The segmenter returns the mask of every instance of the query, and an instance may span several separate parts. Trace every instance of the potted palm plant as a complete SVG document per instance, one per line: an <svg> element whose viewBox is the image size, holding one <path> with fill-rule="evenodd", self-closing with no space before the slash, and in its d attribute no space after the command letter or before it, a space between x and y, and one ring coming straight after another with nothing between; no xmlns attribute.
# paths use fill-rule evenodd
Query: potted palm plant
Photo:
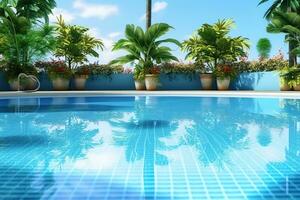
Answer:
<svg viewBox="0 0 300 200"><path fill-rule="evenodd" d="M236 76L236 71L229 65L220 65L215 69L214 74L217 80L217 86L218 90L228 90L230 85L230 81Z"/></svg>
<svg viewBox="0 0 300 200"><path fill-rule="evenodd" d="M145 31L141 27L133 25L127 25L125 32L125 39L122 39L115 43L112 51L120 50L124 50L128 52L128 54L112 61L111 64L115 65L117 64L124 65L122 64L134 63L136 68L140 68L136 72L143 75L141 76L135 76L140 80L137 80L139 84L136 84L138 90L142 83L142 78L145 73L145 78L150 77L151 72L155 65L165 62L172 61L179 61L176 57L171 54L171 48L161 45L167 43L172 43L178 46L182 45L176 40L171 38L165 39L159 39L164 35L173 28L169 25L164 23L159 23L151 26Z"/></svg>
<svg viewBox="0 0 300 200"><path fill-rule="evenodd" d="M247 38L240 37L233 37L229 36L230 30L234 26L235 22L229 19L225 19L223 20L219 20L214 24L204 24L198 29L197 33L183 43L183 50L188 51L187 57L194 60L199 65L203 65L204 67L202 71L201 78L202 85L204 89L210 89L212 84L212 71L215 71L218 66L223 63L231 63L237 61L239 57L246 56L246 51L249 47L248 40Z"/></svg>
<svg viewBox="0 0 300 200"><path fill-rule="evenodd" d="M2 60L6 65L6 75L12 90L22 89L23 90L31 90L36 88L36 82L32 78L23 76L20 81L20 86L17 79L20 73L24 73L30 75L36 75L37 73L32 64L34 60L45 57L54 49L54 28L47 23L43 23L43 18L48 20L48 16L51 12L51 8L55 7L55 3L53 4L45 1L38 3L35 1L16 1L13 3L10 1L1 1L0 10L0 55L2 56Z"/></svg>
<svg viewBox="0 0 300 200"><path fill-rule="evenodd" d="M80 68L75 69L74 76L75 88L78 90L84 90L85 88L86 82L89 77L89 76L91 73L91 71L89 67L87 66L89 65L84 65L82 66L78 67Z"/></svg>
<svg viewBox="0 0 300 200"><path fill-rule="evenodd" d="M203 41L200 36L194 35L196 36L193 36L189 39L183 42L182 48L183 50L188 52L187 56L185 57L188 59L194 60L197 67L198 70L199 68L201 85L203 90L210 90L212 89L213 81L213 76L212 72L213 66L211 62L211 58L207 56L206 57L206 52L202 51L204 46Z"/></svg>
<svg viewBox="0 0 300 200"><path fill-rule="evenodd" d="M89 72L86 67L80 67L88 61L87 56L95 57L99 57L99 53L96 51L99 49L103 50L104 45L102 41L93 37L88 33L89 29L84 27L73 25L67 25L61 15L58 20L57 27L56 48L54 52L56 56L63 59L69 69L75 71L75 83L79 88L76 89L83 89Z"/></svg>

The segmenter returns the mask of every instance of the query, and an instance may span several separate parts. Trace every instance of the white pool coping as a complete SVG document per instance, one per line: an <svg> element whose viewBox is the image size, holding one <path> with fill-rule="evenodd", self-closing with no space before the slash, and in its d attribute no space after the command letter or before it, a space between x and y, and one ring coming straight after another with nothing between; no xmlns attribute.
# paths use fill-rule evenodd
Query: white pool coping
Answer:
<svg viewBox="0 0 300 200"><path fill-rule="evenodd" d="M286 92L272 91L127 91L121 90L119 91L49 91L27 92L0 92L0 98L8 98L23 97L21 98L30 97L66 97L99 96L193 96L214 97L239 97L262 98L281 98L296 99L300 99L300 92L290 91Z"/></svg>

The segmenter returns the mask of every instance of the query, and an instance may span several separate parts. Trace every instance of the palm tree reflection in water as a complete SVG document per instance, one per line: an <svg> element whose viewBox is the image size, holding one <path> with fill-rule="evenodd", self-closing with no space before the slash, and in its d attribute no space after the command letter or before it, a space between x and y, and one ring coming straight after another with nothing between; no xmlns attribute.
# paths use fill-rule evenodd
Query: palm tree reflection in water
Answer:
<svg viewBox="0 0 300 200"><path fill-rule="evenodd" d="M172 150L178 147L178 145L168 145L160 140L163 138L171 137L172 130L176 130L177 124L162 119L162 113L156 109L157 107L150 105L146 105L146 98L138 97L135 102L135 109L134 116L128 123L124 124L121 122L113 122L113 126L117 126L126 127L126 133L115 133L114 138L115 144L121 146L126 146L125 155L126 153L126 160L129 162L134 162L139 160L143 160L143 171L144 193L146 199L152 199L156 196L155 189L155 165L168 165L169 163L167 156L159 152L161 151ZM149 101L149 97L147 97L147 101ZM157 113L154 116L153 113ZM151 114L151 119L150 116L150 112Z"/></svg>

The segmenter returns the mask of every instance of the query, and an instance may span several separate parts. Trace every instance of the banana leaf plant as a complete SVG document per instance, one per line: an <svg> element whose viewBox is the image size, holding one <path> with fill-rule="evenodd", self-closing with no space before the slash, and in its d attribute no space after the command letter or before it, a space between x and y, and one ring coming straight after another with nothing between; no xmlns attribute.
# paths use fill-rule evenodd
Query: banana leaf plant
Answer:
<svg viewBox="0 0 300 200"><path fill-rule="evenodd" d="M177 46L181 46L180 42L172 38L162 39L160 38L163 36L173 28L169 25L164 23L159 23L151 26L145 31L140 27L133 25L127 25L125 31L125 38L120 40L116 42L113 48L113 51L121 50L125 50L128 54L124 56L118 58L112 61L111 64L124 64L133 63L137 66L143 67L147 74L150 72L151 68L153 68L155 64L159 64L164 62L173 61L179 61L171 52L173 50L169 47L162 45L169 43L175 44Z"/></svg>
<svg viewBox="0 0 300 200"><path fill-rule="evenodd" d="M292 48L290 53L300 56L300 14L299 14L295 12L289 12L275 11L271 20L270 19L270 23L267 28L267 31L271 33L286 33L286 41L292 43L293 48Z"/></svg>

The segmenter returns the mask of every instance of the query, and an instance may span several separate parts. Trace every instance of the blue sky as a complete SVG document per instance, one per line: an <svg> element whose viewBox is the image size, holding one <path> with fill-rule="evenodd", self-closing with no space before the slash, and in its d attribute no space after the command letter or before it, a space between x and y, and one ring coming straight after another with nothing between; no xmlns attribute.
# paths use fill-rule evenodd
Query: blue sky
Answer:
<svg viewBox="0 0 300 200"><path fill-rule="evenodd" d="M280 48L287 53L287 46L284 42L284 36L279 34L270 34L266 32L267 21L262 17L270 4L261 6L257 6L259 0L169 0L153 0L153 23L161 22L165 22L176 28L170 32L168 37L173 37L181 41L188 38L192 33L204 23L213 23L219 19L228 18L232 18L236 23L236 28L232 31L232 35L236 36L240 35L249 38L251 42L251 49L249 53L250 60L257 58L256 45L259 38L266 37L270 39L272 43L272 55L276 54ZM91 34L103 40L106 47L99 59L99 63L107 63L112 59L122 54L122 52L116 52L112 53L110 50L113 43L122 37L126 24L136 24L144 27L145 0L57 0L58 7L54 10L54 14L51 18L53 22L56 16L62 14L68 23L82 25L90 28ZM183 60L186 54L174 47L174 54Z"/></svg>

